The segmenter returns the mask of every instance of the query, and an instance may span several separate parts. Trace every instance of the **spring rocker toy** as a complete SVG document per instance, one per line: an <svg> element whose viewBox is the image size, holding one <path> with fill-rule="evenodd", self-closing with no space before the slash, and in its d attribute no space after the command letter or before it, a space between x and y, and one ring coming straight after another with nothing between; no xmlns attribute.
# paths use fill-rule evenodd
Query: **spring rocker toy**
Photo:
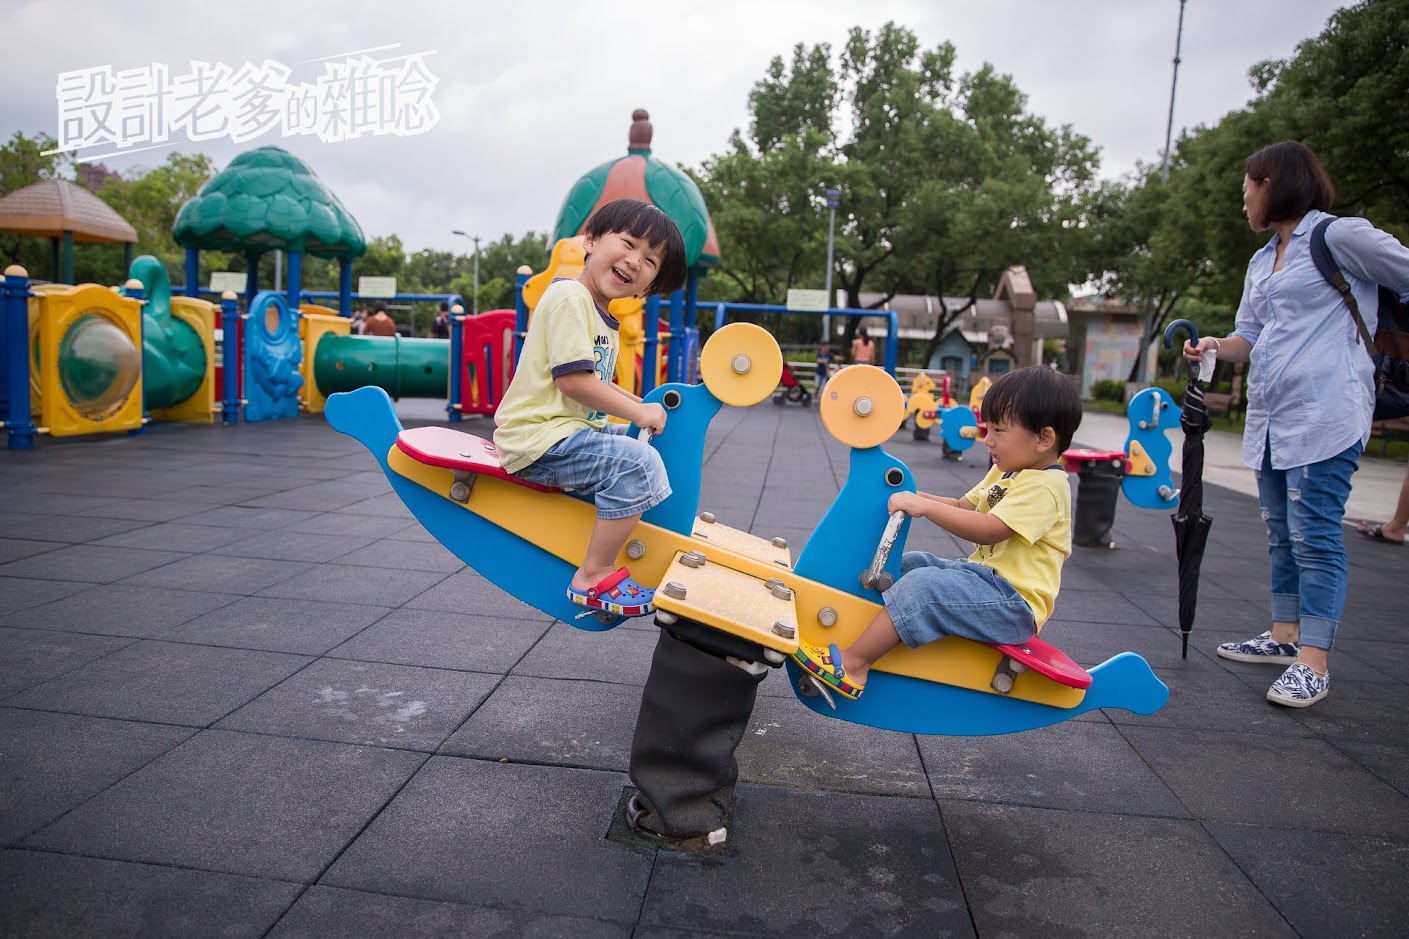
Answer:
<svg viewBox="0 0 1409 939"><path fill-rule="evenodd" d="M851 643L878 611L882 593L898 576L909 519L887 517L886 502L894 491L916 489L909 468L882 449L905 415L904 395L886 371L869 365L844 369L829 381L820 399L820 415L829 433L852 449L847 482L794 561L788 543L729 528L698 505L706 429L722 405L751 406L775 391L783 360L774 338L757 325L737 323L718 329L701 351L702 385L665 384L645 396L671 412L667 431L649 439L666 464L674 494L644 515L618 560L643 585L654 586L660 635L636 728L630 774L636 788L624 811L633 828L674 840L723 841L737 770L733 753L752 713L756 687L770 669L785 665L798 700L819 714L876 727L923 734L983 735L1009 733L1057 723L1094 708L1115 707L1148 714L1164 706L1169 691L1140 656L1125 652L1087 671L1037 637L1019 647L989 646L953 636L914 650L901 646L875 664L860 700L836 699L790 659L801 637L817 643ZM573 605L562 589L584 554L596 512L589 500L511 479L500 468L492 442L440 426L402 430L384 390L367 387L329 397L325 412L332 427L361 441L379 462L393 488L429 532L469 565L520 600L564 622L592 631L612 628L620 618Z"/></svg>

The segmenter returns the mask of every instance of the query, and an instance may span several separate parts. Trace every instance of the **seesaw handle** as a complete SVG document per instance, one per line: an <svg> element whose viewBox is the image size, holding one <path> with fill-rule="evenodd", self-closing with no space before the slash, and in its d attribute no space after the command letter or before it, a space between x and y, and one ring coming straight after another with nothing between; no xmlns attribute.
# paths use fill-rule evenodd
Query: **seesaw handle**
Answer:
<svg viewBox="0 0 1409 939"><path fill-rule="evenodd" d="M876 554L870 567L863 575L861 579L862 586L868 589L887 589L892 584L881 585L885 566L898 536L899 530L906 516L904 512L898 511L891 515L883 532ZM889 576L883 579L890 581Z"/></svg>

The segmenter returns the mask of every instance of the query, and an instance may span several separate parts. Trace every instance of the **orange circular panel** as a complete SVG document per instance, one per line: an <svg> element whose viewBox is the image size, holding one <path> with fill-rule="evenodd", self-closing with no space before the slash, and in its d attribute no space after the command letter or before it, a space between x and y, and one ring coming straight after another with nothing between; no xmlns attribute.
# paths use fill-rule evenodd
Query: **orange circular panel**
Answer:
<svg viewBox="0 0 1409 939"><path fill-rule="evenodd" d="M826 383L820 406L820 416L829 433L840 442L854 448L867 448L881 445L895 433L906 413L904 395L895 380L881 368L868 365L855 365L843 369Z"/></svg>
<svg viewBox="0 0 1409 939"><path fill-rule="evenodd" d="M725 326L715 332L706 343L701 353L700 368L702 378L708 390L723 403L735 406L751 406L767 398L780 383L783 363L782 354L774 337L760 326L748 323L734 323Z"/></svg>

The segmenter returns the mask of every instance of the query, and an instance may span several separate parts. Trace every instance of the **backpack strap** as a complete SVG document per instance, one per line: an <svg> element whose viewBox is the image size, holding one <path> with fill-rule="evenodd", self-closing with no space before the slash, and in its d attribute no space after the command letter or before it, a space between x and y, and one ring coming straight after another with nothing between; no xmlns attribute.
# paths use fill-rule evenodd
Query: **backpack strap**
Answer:
<svg viewBox="0 0 1409 939"><path fill-rule="evenodd" d="M1338 266L1326 241L1326 231L1336 219L1332 217L1318 222L1312 231L1309 246L1312 259L1320 274L1339 292L1356 322L1360 337L1373 358L1375 356L1373 340L1359 311L1357 302L1350 286Z"/></svg>

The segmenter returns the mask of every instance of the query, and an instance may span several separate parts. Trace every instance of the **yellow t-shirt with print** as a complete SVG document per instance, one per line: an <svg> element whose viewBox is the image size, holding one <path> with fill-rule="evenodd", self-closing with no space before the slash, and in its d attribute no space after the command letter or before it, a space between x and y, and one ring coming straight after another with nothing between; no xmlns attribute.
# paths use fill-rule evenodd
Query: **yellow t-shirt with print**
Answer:
<svg viewBox="0 0 1409 939"><path fill-rule="evenodd" d="M610 384L615 373L619 347L619 322L595 305L586 287L575 280L557 280L546 288L531 318L518 366L495 415L494 441L502 468L515 474L539 459L555 443L583 429L601 430L607 421L607 413L590 409L560 392L554 378L577 371L593 371L601 381Z"/></svg>
<svg viewBox="0 0 1409 939"><path fill-rule="evenodd" d="M1060 585L1062 564L1071 553L1071 495L1069 477L1060 467L1044 470L1032 469L1006 474L994 466L979 484L965 495L979 512L997 516L1014 532L1013 536L993 545L977 545L969 560L988 567L1007 580L1032 609L1039 630L1051 614Z"/></svg>

